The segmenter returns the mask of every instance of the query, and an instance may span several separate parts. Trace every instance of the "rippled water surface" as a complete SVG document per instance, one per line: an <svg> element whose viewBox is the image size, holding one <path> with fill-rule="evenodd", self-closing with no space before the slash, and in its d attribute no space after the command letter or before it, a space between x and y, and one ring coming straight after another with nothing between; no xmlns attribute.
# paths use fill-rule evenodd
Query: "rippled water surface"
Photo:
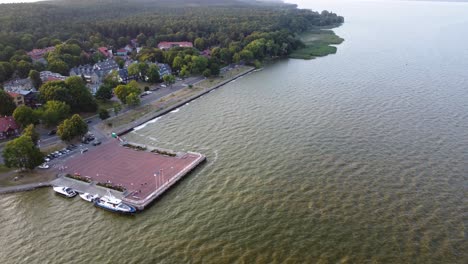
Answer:
<svg viewBox="0 0 468 264"><path fill-rule="evenodd" d="M268 65L265 69L237 80L128 135L128 139L171 149L199 151L207 155L210 160L185 179L146 211L133 217L122 217L93 208L79 199L68 200L55 196L49 188L27 193L0 196L0 263L339 263L468 263L466 238L468 167L468 5L459 3L365 2L348 2L342 5L332 4L330 8L346 16L347 23L335 31L346 39L335 55L311 61L285 60Z"/></svg>

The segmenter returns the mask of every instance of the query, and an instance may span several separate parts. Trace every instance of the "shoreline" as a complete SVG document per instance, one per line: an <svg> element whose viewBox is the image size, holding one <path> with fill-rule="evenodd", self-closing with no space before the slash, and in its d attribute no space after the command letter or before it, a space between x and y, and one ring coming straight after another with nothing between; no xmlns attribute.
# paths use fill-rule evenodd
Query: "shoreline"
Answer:
<svg viewBox="0 0 468 264"><path fill-rule="evenodd" d="M143 116L135 121L131 122L127 124L117 128L114 133L120 136L122 136L134 130L135 128L145 124L155 119L163 116L181 107L190 102L199 98L204 95L209 93L214 90L219 88L241 77L253 72L258 69L254 67L250 67L249 69L223 81L211 87L204 89L196 94L177 103L168 107ZM31 183L9 186L0 186L0 195L35 190L39 188L47 187L52 186L52 182L57 178L54 177L53 179L47 182L41 182ZM108 133L100 129L102 133ZM156 195L159 196L160 194Z"/></svg>
<svg viewBox="0 0 468 264"><path fill-rule="evenodd" d="M147 116L144 116L135 121L117 128L114 132L119 136L122 136L131 132L136 128L155 119L163 116L178 108L179 108L188 103L199 98L200 97L235 80L252 72L256 70L256 67L252 67L244 72L240 73L235 76L202 91L196 94L173 105L155 112L147 114Z"/></svg>

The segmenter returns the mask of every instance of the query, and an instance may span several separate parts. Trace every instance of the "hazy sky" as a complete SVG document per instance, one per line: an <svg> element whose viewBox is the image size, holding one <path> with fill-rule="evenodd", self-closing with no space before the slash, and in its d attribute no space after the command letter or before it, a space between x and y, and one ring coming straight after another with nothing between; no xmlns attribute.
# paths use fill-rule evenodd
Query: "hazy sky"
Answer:
<svg viewBox="0 0 468 264"><path fill-rule="evenodd" d="M0 3L9 3L26 2L30 2L45 1L43 0L0 0ZM286 2L293 3L297 3L301 5L301 4L310 3L317 0L286 0ZM468 0L444 0L447 1L457 1L461 2L468 1ZM350 1L348 0L340 0L343 1ZM438 1L445 1L443 0L435 0ZM428 0L431 1L435 1L433 0Z"/></svg>
<svg viewBox="0 0 468 264"><path fill-rule="evenodd" d="M0 0L0 3L11 3L26 2L33 2L42 1L40 0Z"/></svg>

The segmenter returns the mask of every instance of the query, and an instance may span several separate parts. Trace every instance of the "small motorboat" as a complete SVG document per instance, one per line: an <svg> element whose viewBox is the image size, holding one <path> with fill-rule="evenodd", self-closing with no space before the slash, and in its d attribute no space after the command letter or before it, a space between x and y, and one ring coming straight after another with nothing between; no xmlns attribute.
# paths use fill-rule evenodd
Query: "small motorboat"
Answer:
<svg viewBox="0 0 468 264"><path fill-rule="evenodd" d="M131 214L136 212L136 208L127 204L123 203L121 200L114 197L109 193L109 195L98 198L94 200L94 205L103 209L109 210L109 211L121 213L126 214Z"/></svg>
<svg viewBox="0 0 468 264"><path fill-rule="evenodd" d="M95 194L96 195L92 195L88 193L82 193L78 195L84 200L88 202L94 202L94 200L99 198L99 196Z"/></svg>
<svg viewBox="0 0 468 264"><path fill-rule="evenodd" d="M64 196L70 198L74 197L78 194L74 190L68 187L64 187L56 186L52 188L56 193Z"/></svg>

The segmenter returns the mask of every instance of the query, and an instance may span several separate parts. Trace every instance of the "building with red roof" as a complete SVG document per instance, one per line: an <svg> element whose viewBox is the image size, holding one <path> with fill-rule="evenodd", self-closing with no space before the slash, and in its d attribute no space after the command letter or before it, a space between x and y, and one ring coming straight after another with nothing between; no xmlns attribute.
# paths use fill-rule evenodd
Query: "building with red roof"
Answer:
<svg viewBox="0 0 468 264"><path fill-rule="evenodd" d="M175 47L192 48L193 46L194 45L190 42L161 42L158 44L158 48L164 50L170 49Z"/></svg>
<svg viewBox="0 0 468 264"><path fill-rule="evenodd" d="M15 121L13 117L9 116L4 116L6 117L0 117L0 139L4 139L15 136L19 135L20 130L18 125Z"/></svg>
<svg viewBox="0 0 468 264"><path fill-rule="evenodd" d="M101 54L103 54L106 58L111 57L112 57L112 52L110 49L109 51L107 47L99 47L98 50Z"/></svg>
<svg viewBox="0 0 468 264"><path fill-rule="evenodd" d="M27 53L31 58L34 62L35 61L42 59L44 55L48 52L51 52L55 50L55 48L53 45L52 47L48 47L43 49L34 49L31 51Z"/></svg>

